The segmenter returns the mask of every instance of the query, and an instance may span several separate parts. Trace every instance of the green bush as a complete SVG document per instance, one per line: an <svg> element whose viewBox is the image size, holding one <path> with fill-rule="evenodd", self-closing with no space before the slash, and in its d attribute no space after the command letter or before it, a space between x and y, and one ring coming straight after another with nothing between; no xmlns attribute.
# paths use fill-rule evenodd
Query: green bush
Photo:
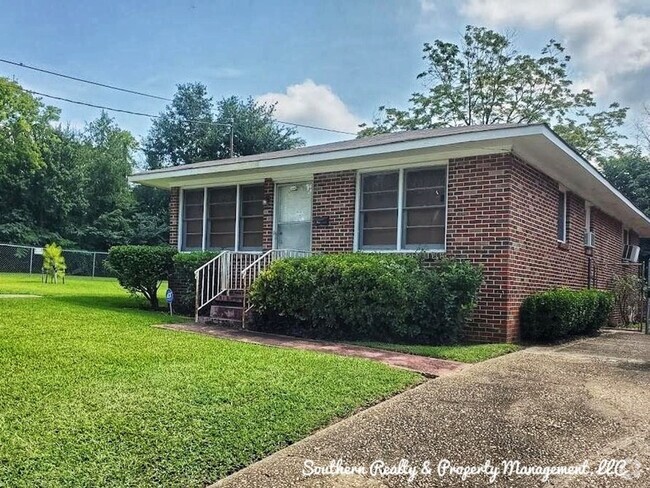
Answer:
<svg viewBox="0 0 650 488"><path fill-rule="evenodd" d="M196 293L194 271L201 266L215 257L219 253L215 252L207 252L197 251L195 252L186 252L176 254L173 259L173 271L170 280L170 287L173 291L175 296L174 306L174 310L181 314L190 315L194 314L195 306L195 297Z"/></svg>
<svg viewBox="0 0 650 488"><path fill-rule="evenodd" d="M126 245L128 246L114 246L109 249L109 254L105 265L117 278L121 286L134 294L141 293L149 302L153 310L158 308L157 292L161 282L168 279L172 269L172 260L178 251L171 247L163 246Z"/></svg>
<svg viewBox="0 0 650 488"><path fill-rule="evenodd" d="M456 340L465 321L472 308L481 279L481 271L469 263L442 260L432 269L425 269L418 258L411 256L357 253L357 254L322 255L275 261L253 284L249 297L255 311L254 326L260 330L316 338L446 343Z"/></svg>
<svg viewBox="0 0 650 488"><path fill-rule="evenodd" d="M613 307L613 295L609 292L594 290L582 290L554 289L531 295L524 300L521 307L521 332L524 339L536 341L551 341L578 334L592 334L607 323Z"/></svg>

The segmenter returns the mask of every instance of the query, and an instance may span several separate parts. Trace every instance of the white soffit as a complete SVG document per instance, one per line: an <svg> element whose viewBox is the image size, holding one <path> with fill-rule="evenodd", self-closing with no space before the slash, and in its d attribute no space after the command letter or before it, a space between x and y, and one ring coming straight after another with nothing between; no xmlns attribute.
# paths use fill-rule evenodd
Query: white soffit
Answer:
<svg viewBox="0 0 650 488"><path fill-rule="evenodd" d="M442 162L452 158L513 151L528 163L562 184L570 190L632 228L643 237L650 237L650 220L607 182L603 176L545 125L537 124L463 132L445 135L344 149L310 153L304 147L294 155L289 151L275 154L269 153L268 159L261 155L232 160L209 162L137 174L131 177L130 181L160 188L209 186L263 181L265 177L284 181L291 178L309 178L315 173L341 170L389 167L393 165Z"/></svg>

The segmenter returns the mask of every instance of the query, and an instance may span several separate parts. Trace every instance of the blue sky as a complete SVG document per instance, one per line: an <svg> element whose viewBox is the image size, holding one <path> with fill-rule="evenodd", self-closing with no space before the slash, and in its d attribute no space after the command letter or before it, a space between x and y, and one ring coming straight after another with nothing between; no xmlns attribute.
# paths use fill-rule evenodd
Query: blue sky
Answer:
<svg viewBox="0 0 650 488"><path fill-rule="evenodd" d="M536 52L551 35L565 42L575 57L574 76L578 82L597 88L598 96L606 103L616 98L638 109L644 101L650 64L650 19L646 2L627 0L592 0L587 11L580 0L557 1L463 0L454 2L430 0L226 1L183 0L172 2L134 1L88 2L0 1L0 57L103 82L171 97L178 82L202 81L216 99L233 94L278 102L279 119L346 130L372 118L380 104L404 106L409 94L420 87L414 76L424 67L420 57L421 43L435 39L457 40L467 22L516 31L517 43L524 51ZM28 88L51 94L130 110L158 113L164 109L165 102L114 92L0 64L0 76L14 77ZM62 119L78 126L98 115L99 110L51 101L63 110ZM133 116L115 115L118 123L138 136L145 135L151 121ZM301 129L300 133L310 144L338 140L341 136Z"/></svg>

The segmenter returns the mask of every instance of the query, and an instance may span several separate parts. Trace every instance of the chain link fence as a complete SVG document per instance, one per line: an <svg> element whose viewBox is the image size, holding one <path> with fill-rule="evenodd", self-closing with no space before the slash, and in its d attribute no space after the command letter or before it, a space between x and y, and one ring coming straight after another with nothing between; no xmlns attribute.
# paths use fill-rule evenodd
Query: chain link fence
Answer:
<svg viewBox="0 0 650 488"><path fill-rule="evenodd" d="M36 247L7 244L0 243L0 272L39 274L42 272L43 257L42 253L44 249ZM64 250L63 253L66 263L66 275L73 275L97 277L106 277L110 275L103 265L108 256L107 252L95 252L79 250Z"/></svg>

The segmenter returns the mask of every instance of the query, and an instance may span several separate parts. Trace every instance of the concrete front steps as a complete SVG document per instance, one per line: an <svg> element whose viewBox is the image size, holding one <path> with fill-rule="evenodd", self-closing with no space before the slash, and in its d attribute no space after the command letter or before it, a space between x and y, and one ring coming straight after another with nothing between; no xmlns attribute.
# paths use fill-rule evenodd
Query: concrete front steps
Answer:
<svg viewBox="0 0 650 488"><path fill-rule="evenodd" d="M215 298L211 303L209 307L209 315L199 317L199 322L224 326L228 327L241 328L243 323L244 308L244 295L242 290L230 290Z"/></svg>

